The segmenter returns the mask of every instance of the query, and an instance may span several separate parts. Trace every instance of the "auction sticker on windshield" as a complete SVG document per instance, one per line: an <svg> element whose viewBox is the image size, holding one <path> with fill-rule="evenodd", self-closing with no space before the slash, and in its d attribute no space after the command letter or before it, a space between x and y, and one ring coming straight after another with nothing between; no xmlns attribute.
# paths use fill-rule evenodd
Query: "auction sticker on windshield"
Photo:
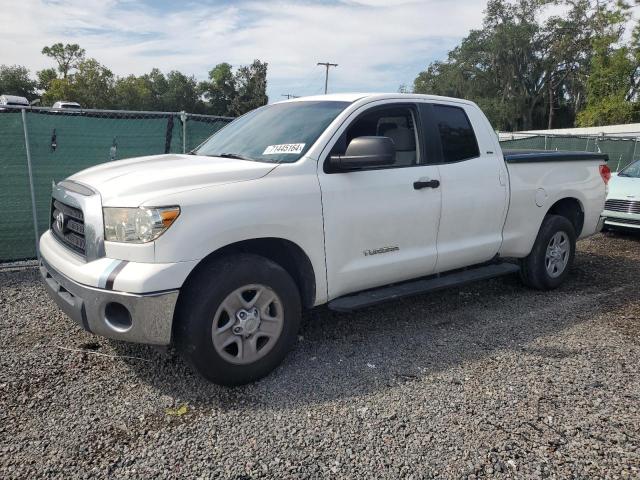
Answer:
<svg viewBox="0 0 640 480"><path fill-rule="evenodd" d="M262 155L285 154L300 154L302 151L305 145L304 143L298 143L296 144L287 144L271 145L267 146Z"/></svg>

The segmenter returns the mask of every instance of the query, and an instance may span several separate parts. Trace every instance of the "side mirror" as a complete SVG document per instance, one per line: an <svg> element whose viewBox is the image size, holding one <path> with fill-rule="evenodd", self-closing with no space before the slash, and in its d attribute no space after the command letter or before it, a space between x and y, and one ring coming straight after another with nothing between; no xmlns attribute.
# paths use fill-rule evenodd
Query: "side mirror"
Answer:
<svg viewBox="0 0 640 480"><path fill-rule="evenodd" d="M395 147L393 142L389 137L375 136L363 136L352 139L348 146L344 155L332 155L329 160L330 166L336 170L349 170L370 167L375 167L391 165L395 162Z"/></svg>

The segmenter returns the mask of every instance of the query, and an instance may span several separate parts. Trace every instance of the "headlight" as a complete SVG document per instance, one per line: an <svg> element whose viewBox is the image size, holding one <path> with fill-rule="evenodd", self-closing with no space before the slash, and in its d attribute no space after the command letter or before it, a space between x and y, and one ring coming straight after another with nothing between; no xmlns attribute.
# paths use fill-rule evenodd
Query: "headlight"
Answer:
<svg viewBox="0 0 640 480"><path fill-rule="evenodd" d="M105 233L105 240L117 242L136 243L146 243L154 240L170 227L180 214L180 208L176 206L170 207L148 208L141 207L139 208L115 208L109 207L103 208Z"/></svg>

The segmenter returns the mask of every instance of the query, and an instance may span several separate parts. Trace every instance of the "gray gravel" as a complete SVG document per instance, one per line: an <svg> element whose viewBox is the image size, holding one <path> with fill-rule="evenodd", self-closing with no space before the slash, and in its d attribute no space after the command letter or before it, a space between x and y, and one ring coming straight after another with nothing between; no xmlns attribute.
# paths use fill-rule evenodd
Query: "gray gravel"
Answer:
<svg viewBox="0 0 640 480"><path fill-rule="evenodd" d="M229 389L206 384L172 354L94 337L78 329L47 299L35 269L0 270L0 478L80 478L113 476L118 478L189 477L244 479L267 478L640 478L640 237L606 234L582 242L570 280L556 292L542 293L525 289L514 276L409 299L351 314L335 314L322 309L311 313L304 323L297 348L274 374L251 386Z"/></svg>

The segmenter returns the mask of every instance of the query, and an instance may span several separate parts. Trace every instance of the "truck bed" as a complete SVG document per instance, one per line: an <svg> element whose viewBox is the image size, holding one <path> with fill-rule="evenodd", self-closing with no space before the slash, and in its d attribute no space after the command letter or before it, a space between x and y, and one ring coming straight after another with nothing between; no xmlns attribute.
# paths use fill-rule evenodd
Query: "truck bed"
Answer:
<svg viewBox="0 0 640 480"><path fill-rule="evenodd" d="M601 153L574 151L556 151L534 150L527 150L512 149L508 150L503 150L504 160L508 163L523 163L546 162L575 161L608 161L608 154Z"/></svg>

